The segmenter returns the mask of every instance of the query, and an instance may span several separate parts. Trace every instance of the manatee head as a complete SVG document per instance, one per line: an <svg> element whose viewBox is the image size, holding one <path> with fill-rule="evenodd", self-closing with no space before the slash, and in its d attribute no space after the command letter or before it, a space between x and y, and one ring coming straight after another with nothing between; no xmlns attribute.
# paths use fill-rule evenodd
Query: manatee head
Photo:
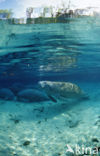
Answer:
<svg viewBox="0 0 100 156"><path fill-rule="evenodd" d="M52 101L56 103L57 101L55 97L55 95L53 95L53 93L54 87L53 89L54 86L53 85L54 83L50 81L39 81L38 83L39 85L44 91Z"/></svg>
<svg viewBox="0 0 100 156"><path fill-rule="evenodd" d="M54 88L53 89L54 85L53 87L53 82L49 81L39 81L39 83L38 83L41 88L45 91L46 91L47 94L52 93L52 91Z"/></svg>
<svg viewBox="0 0 100 156"><path fill-rule="evenodd" d="M50 81L39 81L39 85L43 88L52 87L53 85L54 84Z"/></svg>
<svg viewBox="0 0 100 156"><path fill-rule="evenodd" d="M46 81L39 81L38 85L39 84L42 88L45 88L46 85Z"/></svg>

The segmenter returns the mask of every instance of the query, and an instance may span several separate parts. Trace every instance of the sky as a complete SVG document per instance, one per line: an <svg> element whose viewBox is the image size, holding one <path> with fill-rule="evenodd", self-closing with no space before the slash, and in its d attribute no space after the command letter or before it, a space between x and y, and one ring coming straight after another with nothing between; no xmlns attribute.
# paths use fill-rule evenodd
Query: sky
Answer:
<svg viewBox="0 0 100 156"><path fill-rule="evenodd" d="M12 9L14 13L14 17L25 17L26 15L26 8L29 7L34 7L49 6L57 6L59 7L63 4L61 3L65 3L67 7L69 0L0 0L0 9ZM75 8L84 8L89 6L93 7L97 7L100 6L100 0L70 0L71 2L71 6Z"/></svg>

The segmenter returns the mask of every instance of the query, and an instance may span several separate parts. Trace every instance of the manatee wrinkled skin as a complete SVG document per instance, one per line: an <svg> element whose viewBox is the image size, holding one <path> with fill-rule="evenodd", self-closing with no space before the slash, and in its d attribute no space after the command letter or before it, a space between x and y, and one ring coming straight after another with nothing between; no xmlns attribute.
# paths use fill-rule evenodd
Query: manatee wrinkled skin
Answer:
<svg viewBox="0 0 100 156"><path fill-rule="evenodd" d="M39 84L44 91L49 95L50 95L60 98L60 97L67 98L82 98L80 97L84 98L85 94L84 93L80 88L81 87L79 87L75 84L68 82L61 82L47 81L40 81Z"/></svg>

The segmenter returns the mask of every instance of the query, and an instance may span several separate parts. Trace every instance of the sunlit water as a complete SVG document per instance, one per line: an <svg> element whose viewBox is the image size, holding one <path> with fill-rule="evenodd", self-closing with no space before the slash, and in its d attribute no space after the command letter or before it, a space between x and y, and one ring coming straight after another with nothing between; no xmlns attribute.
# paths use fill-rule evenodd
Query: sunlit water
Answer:
<svg viewBox="0 0 100 156"><path fill-rule="evenodd" d="M28 88L36 88L38 81L46 80L53 81L63 81L75 83L81 87L87 95L89 95L90 100L78 104L70 104L70 108L66 108L66 106L62 106L58 103L52 104L52 102L46 102L40 107L37 115L35 111L37 107L42 104L34 103L20 103L15 100L8 101L4 99L1 99L1 116L0 141L1 147L0 151L2 156L11 156L15 154L18 156L56 156L60 155L64 156L69 154L66 154L66 144L69 143L72 145L77 144L81 145L82 143L88 146L93 146L93 137L97 137L98 141L94 139L94 143L98 143L96 146L100 147L99 142L100 137L99 132L99 127L100 125L99 120L100 110L97 108L99 107L100 93L99 89L100 85L100 17L86 17L84 18L68 19L65 23L37 24L28 24L18 25L10 24L5 21L0 21L0 88L8 88L13 91L16 97L16 92L17 92L23 89ZM66 120L71 118L71 116L74 123L70 127L70 122ZM29 139L32 144L28 145L23 144ZM79 127L77 127L79 121L76 121L76 117L81 120ZM45 113L39 116L39 113L44 112ZM17 91L14 90L16 87L13 86L17 86L17 90ZM52 105L51 109L48 103ZM61 136L59 138L57 133ZM84 111L81 114L80 111ZM63 102L61 100L61 105Z"/></svg>
<svg viewBox="0 0 100 156"><path fill-rule="evenodd" d="M100 25L99 18L80 18L78 19L72 19L65 23L50 24L22 25L10 25L5 22L0 24L0 34L1 38L0 43L0 80L5 80L3 81L8 82L8 78L14 81L23 81L23 84L26 81L34 83L35 80L46 79L55 79L55 77L60 80L80 81L78 77L84 81L95 81L99 80L99 68L100 70L99 62L99 58L100 42L99 38L100 34ZM23 80L24 75L24 82Z"/></svg>

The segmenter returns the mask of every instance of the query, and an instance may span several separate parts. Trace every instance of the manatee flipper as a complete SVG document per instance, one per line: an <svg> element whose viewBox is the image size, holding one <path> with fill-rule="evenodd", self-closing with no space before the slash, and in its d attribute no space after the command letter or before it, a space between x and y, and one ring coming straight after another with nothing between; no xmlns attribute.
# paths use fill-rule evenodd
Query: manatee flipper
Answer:
<svg viewBox="0 0 100 156"><path fill-rule="evenodd" d="M57 101L53 96L49 95L48 96L53 102L57 103Z"/></svg>

